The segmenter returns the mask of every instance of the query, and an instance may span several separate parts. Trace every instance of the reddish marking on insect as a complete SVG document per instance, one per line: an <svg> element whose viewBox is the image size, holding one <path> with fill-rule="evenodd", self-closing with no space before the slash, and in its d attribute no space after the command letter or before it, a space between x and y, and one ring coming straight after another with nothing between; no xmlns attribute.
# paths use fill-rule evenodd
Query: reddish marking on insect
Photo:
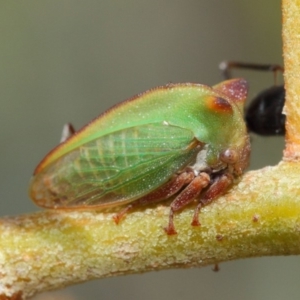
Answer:
<svg viewBox="0 0 300 300"><path fill-rule="evenodd" d="M228 113L232 114L233 113L233 109L230 103L225 99L219 97L211 96L212 97L207 97L206 101L206 105L209 110L214 111L218 113Z"/></svg>
<svg viewBox="0 0 300 300"><path fill-rule="evenodd" d="M248 85L246 81L244 80L237 81L235 80L230 80L225 83L226 84L214 86L214 88L228 96L236 102L243 101L245 100L248 90Z"/></svg>

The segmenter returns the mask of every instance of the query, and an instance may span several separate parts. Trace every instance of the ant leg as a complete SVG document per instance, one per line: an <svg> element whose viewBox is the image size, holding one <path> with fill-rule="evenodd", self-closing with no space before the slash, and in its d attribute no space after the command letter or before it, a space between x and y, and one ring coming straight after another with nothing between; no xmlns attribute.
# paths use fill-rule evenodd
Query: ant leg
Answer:
<svg viewBox="0 0 300 300"><path fill-rule="evenodd" d="M146 195L139 199L138 199L127 206L120 212L112 217L117 225L121 220L126 215L128 211L137 206L149 204L157 202L166 199L170 197L179 191L183 186L187 184L193 180L195 176L194 176L193 172L183 172L169 181L159 188Z"/></svg>
<svg viewBox="0 0 300 300"><path fill-rule="evenodd" d="M277 77L277 73L279 72L283 73L284 70L282 66L274 64L265 64L247 63L232 61L224 61L220 63L219 68L221 70L222 74L225 79L229 79L232 78L231 74L231 70L234 69L245 69L259 71L270 71L274 73L274 77L275 83L276 85Z"/></svg>
<svg viewBox="0 0 300 300"><path fill-rule="evenodd" d="M72 124L70 123L68 123L63 126L63 128L62 133L60 141L61 143L64 142L75 133L75 130Z"/></svg>
<svg viewBox="0 0 300 300"><path fill-rule="evenodd" d="M174 223L173 220L174 216L174 212L179 210L181 209L188 204L198 196L204 187L205 188L210 182L210 178L208 174L206 173L200 173L198 176L193 179L190 183L175 199L171 204L170 209L169 219L169 223L165 230L168 235L173 235L177 233L175 229Z"/></svg>
<svg viewBox="0 0 300 300"><path fill-rule="evenodd" d="M212 202L215 198L224 193L227 189L232 183L233 182L233 178L231 174L227 173L226 173L217 178L217 179L208 189L201 198L198 205L195 210L194 213L191 225L194 226L200 226L199 217L200 209L204 206Z"/></svg>

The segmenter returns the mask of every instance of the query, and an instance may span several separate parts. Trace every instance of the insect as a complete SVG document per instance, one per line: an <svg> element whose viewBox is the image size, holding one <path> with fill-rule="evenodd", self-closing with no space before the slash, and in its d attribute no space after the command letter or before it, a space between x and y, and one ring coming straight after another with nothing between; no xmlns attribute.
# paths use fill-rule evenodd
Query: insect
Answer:
<svg viewBox="0 0 300 300"><path fill-rule="evenodd" d="M117 224L131 208L138 206L149 204L173 197L174 199L170 205L169 223L165 230L168 235L177 234L173 220L173 214L201 195L192 220L192 225L199 225L198 215L201 208L226 191L236 178L240 176L248 164L250 149L249 137L243 118L244 103L247 95L247 82L242 79L232 79L211 87L199 84L170 84L147 91L112 107L89 124L77 132L69 124L65 127L62 142L45 157L36 168L30 186L30 196L37 205L52 209L96 209L124 205L124 209L115 215L114 219Z"/></svg>
<svg viewBox="0 0 300 300"><path fill-rule="evenodd" d="M285 101L285 91L283 85L274 85L259 93L250 103L245 112L245 118L247 126L250 131L263 136L281 135L285 135L285 116L282 112ZM230 70L234 68L249 69L259 71L271 71L274 73L275 79L278 72L283 72L283 68L279 65L258 64L237 62L230 61L228 62L224 61L219 65L225 79L230 78Z"/></svg>

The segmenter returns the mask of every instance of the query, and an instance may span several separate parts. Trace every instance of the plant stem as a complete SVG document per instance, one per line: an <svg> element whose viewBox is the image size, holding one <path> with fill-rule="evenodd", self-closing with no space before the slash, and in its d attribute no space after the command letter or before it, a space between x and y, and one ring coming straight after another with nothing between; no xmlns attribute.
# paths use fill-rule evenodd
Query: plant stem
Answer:
<svg viewBox="0 0 300 300"><path fill-rule="evenodd" d="M35 214L4 218L0 219L0 299L24 299L37 293L92 279L168 268L197 267L235 259L268 255L281 255L300 254L300 164L298 160L300 153L300 107L299 103L300 91L299 79L300 73L300 0L283 0L283 26L285 77L287 97L285 111L287 115L287 144L284 154L284 161L276 166L246 173L238 184L233 187L228 193L203 209L200 214L201 227L190 226L194 205L175 215L175 224L178 234L174 236L167 236L162 228L167 224L169 209L167 204L144 208L131 212L118 226L112 221L113 212L51 211L43 211Z"/></svg>

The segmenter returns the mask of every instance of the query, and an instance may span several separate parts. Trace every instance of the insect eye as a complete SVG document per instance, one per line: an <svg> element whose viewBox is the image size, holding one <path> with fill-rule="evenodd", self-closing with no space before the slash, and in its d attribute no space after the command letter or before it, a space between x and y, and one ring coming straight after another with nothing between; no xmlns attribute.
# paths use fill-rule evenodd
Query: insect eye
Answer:
<svg viewBox="0 0 300 300"><path fill-rule="evenodd" d="M220 156L220 160L224 162L225 163L229 164L233 164L233 163L237 162L238 158L238 154L236 150L231 149L227 149L221 153Z"/></svg>

